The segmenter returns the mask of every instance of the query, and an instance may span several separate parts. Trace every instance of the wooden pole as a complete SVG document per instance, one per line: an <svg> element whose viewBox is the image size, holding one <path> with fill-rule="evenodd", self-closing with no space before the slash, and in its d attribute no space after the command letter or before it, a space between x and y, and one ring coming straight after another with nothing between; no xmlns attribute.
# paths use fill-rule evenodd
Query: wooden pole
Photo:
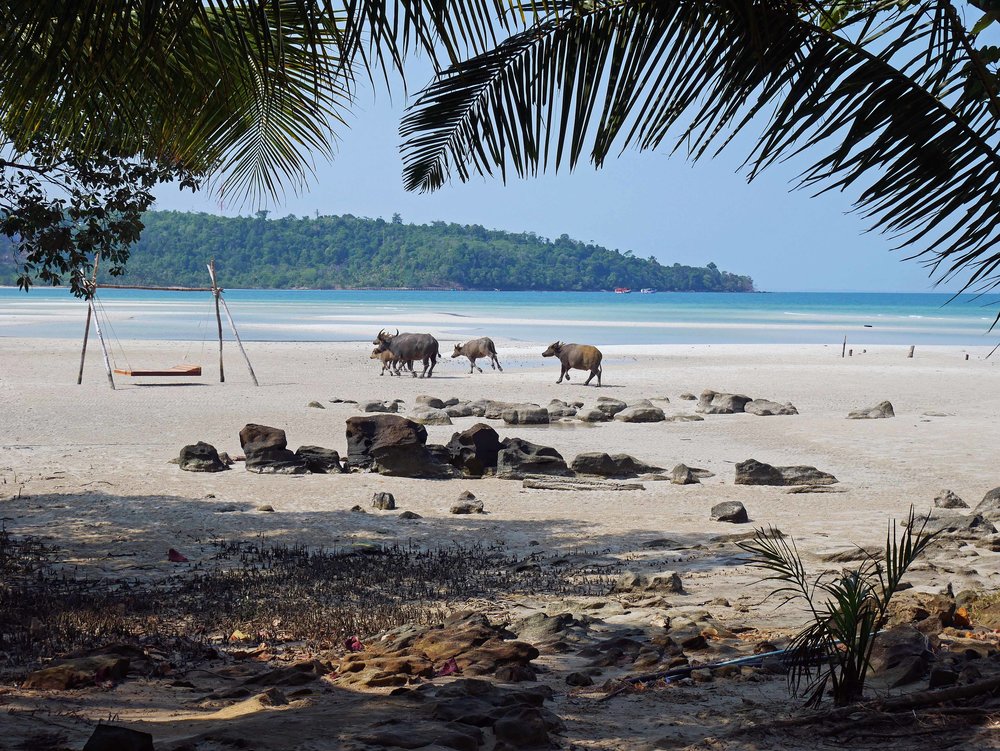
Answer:
<svg viewBox="0 0 1000 751"><path fill-rule="evenodd" d="M95 255L91 288L89 292L86 323L81 354L80 365L78 375L78 385L82 384L86 352L88 343L89 332L93 310L90 300L96 291L96 282L99 260L99 255Z"/></svg>
<svg viewBox="0 0 1000 751"><path fill-rule="evenodd" d="M93 298L91 298L89 304L93 312L93 319L96 331L98 335L101 346L108 379L111 388L115 390L115 386L108 352L104 338L100 327L99 318L95 310L93 310L94 305Z"/></svg>
<svg viewBox="0 0 1000 751"><path fill-rule="evenodd" d="M220 309L220 298L221 292L217 284L214 265L214 258L208 263L208 269L212 284L212 290L215 301L215 310L216 314L219 344L219 367L220 383L224 383L225 379L223 357L223 333Z"/></svg>
<svg viewBox="0 0 1000 751"><path fill-rule="evenodd" d="M845 334L842 347L842 358L844 358L846 353L847 336Z"/></svg>
<svg viewBox="0 0 1000 751"><path fill-rule="evenodd" d="M907 356L909 358L913 358L914 355L915 345L911 345Z"/></svg>
<svg viewBox="0 0 1000 751"><path fill-rule="evenodd" d="M242 353L255 386L259 386L259 384L248 356L245 350L226 302L220 291L218 300L220 300L225 311L236 341L241 352Z"/></svg>

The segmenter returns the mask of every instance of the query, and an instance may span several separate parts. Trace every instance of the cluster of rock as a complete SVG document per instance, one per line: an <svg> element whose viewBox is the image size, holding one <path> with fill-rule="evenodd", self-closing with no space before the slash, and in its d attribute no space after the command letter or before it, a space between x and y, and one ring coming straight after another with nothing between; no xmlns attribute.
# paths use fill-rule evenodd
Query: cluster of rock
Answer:
<svg viewBox="0 0 1000 751"><path fill-rule="evenodd" d="M966 514L962 510L970 508L968 504L951 490L942 490L934 500L935 509L928 513L917 517L915 521L920 525L926 524L926 529L946 535L954 535L962 538L981 537L997 534L996 524L1000 523L1000 486L987 492L979 503ZM1000 540L996 540L992 547L1000 549Z"/></svg>
<svg viewBox="0 0 1000 751"><path fill-rule="evenodd" d="M286 433L278 428L250 423L243 427L239 435L247 470L261 474L273 474L340 473L348 471L337 451L317 446L305 445L292 452L287 447ZM214 446L202 441L182 448L177 462L182 470L196 472L216 472L226 470L233 463L226 454L220 454Z"/></svg>
<svg viewBox="0 0 1000 751"><path fill-rule="evenodd" d="M698 404L695 408L697 413L712 415L725 415L739 413L747 413L759 416L790 415L798 414L797 408L789 402L783 404L766 399L756 398L740 394L734 394L706 390L701 393Z"/></svg>
<svg viewBox="0 0 1000 751"><path fill-rule="evenodd" d="M773 466L751 458L736 465L735 485L803 486L822 486L835 484L839 481L835 476L811 466L802 465L786 466Z"/></svg>

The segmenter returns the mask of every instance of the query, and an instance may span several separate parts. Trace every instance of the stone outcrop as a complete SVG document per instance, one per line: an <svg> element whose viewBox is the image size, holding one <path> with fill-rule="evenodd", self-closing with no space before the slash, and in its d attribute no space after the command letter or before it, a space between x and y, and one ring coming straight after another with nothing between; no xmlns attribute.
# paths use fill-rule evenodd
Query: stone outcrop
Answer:
<svg viewBox="0 0 1000 751"><path fill-rule="evenodd" d="M314 446L301 446L294 452L305 464L311 473L335 474L344 472L339 453L335 450Z"/></svg>
<svg viewBox="0 0 1000 751"><path fill-rule="evenodd" d="M848 414L848 419L881 419L894 417L893 405L888 401L884 401L872 407L853 411Z"/></svg>
<svg viewBox="0 0 1000 751"><path fill-rule="evenodd" d="M195 444L186 446L181 449L178 462L180 469L193 472L218 472L227 470L228 466L222 459L214 446L205 442L200 441Z"/></svg>
<svg viewBox="0 0 1000 751"><path fill-rule="evenodd" d="M641 572L626 572L620 575L613 586L612 591L621 593L638 592L683 593L683 588L680 576L672 572L649 573Z"/></svg>
<svg viewBox="0 0 1000 751"><path fill-rule="evenodd" d="M410 411L409 418L420 424L427 425L452 425L452 420L448 413L445 409L418 405Z"/></svg>
<svg viewBox="0 0 1000 751"><path fill-rule="evenodd" d="M346 422L346 431L348 450L348 461L352 467L370 468L382 474L393 476L432 478L455 477L456 471L452 466L443 463L426 447L427 433L425 428L413 421L397 415L382 414L351 417Z"/></svg>
<svg viewBox="0 0 1000 751"><path fill-rule="evenodd" d="M789 415L797 415L799 410L790 403L781 404L767 399L754 399L744 405L744 412L760 416Z"/></svg>
<svg viewBox="0 0 1000 751"><path fill-rule="evenodd" d="M934 507L939 508L953 509L960 508L969 508L967 503L950 489L944 489L934 499Z"/></svg>
<svg viewBox="0 0 1000 751"><path fill-rule="evenodd" d="M501 412L501 418L505 424L513 425L536 424L548 424L551 420L547 409L534 404L517 404L510 405Z"/></svg>
<svg viewBox="0 0 1000 751"><path fill-rule="evenodd" d="M501 479L523 479L525 475L540 474L567 475L571 474L561 454L553 448L534 444L523 439L514 437L505 439L501 443L502 447L497 456L497 477Z"/></svg>
<svg viewBox="0 0 1000 751"><path fill-rule="evenodd" d="M660 422L665 419L665 415L662 409L654 405L648 400L644 399L634 403L619 411L614 416L614 420L631 423L639 423Z"/></svg>
<svg viewBox="0 0 1000 751"><path fill-rule="evenodd" d="M627 454L618 454L612 455L602 452L589 452L577 455L573 460L571 466L572 470L578 473L608 477L632 477L645 473L662 471L662 468L646 464Z"/></svg>
<svg viewBox="0 0 1000 751"><path fill-rule="evenodd" d="M745 405L753 399L749 396L737 394L722 393L711 390L706 390L701 393L698 404L695 409L696 412L713 415L718 414L731 414L744 412Z"/></svg>
<svg viewBox="0 0 1000 751"><path fill-rule="evenodd" d="M284 430L257 424L247 424L240 432L240 441L245 457L245 466L248 471L264 474L305 474L309 471L304 460L288 449Z"/></svg>
<svg viewBox="0 0 1000 751"><path fill-rule="evenodd" d="M1000 487L992 489L985 494L983 499L972 512L980 515L992 522L1000 522Z"/></svg>
<svg viewBox="0 0 1000 751"><path fill-rule="evenodd" d="M821 471L814 467L804 465L784 466L774 466L760 462L754 459L749 459L736 465L736 474L735 483L746 485L768 485L781 486L804 485L829 485L839 482L832 474Z"/></svg>
<svg viewBox="0 0 1000 751"><path fill-rule="evenodd" d="M498 434L492 427L483 423L477 423L468 429L453 435L447 446L453 465L470 476L477 477L496 470L498 454L502 447Z"/></svg>

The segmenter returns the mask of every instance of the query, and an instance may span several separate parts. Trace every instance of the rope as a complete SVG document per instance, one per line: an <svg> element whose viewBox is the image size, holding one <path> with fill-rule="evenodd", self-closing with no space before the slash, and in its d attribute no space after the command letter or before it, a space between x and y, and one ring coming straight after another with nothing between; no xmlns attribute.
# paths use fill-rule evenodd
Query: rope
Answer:
<svg viewBox="0 0 1000 751"><path fill-rule="evenodd" d="M95 305L95 311L103 318L106 327L110 333L114 344L116 344L126 365L127 369L131 370L131 366L124 348L111 322L110 317L102 301L95 292L92 297ZM114 347L112 347L110 352L111 358L115 368L119 365L115 357Z"/></svg>

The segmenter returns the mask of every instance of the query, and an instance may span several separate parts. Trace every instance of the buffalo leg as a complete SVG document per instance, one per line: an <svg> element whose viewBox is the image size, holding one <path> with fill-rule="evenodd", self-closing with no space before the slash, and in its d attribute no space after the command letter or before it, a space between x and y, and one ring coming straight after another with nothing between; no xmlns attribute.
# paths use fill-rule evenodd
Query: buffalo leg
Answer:
<svg viewBox="0 0 1000 751"><path fill-rule="evenodd" d="M496 355L493 355L491 359L491 367L494 363L497 370L503 373L503 370Z"/></svg>

